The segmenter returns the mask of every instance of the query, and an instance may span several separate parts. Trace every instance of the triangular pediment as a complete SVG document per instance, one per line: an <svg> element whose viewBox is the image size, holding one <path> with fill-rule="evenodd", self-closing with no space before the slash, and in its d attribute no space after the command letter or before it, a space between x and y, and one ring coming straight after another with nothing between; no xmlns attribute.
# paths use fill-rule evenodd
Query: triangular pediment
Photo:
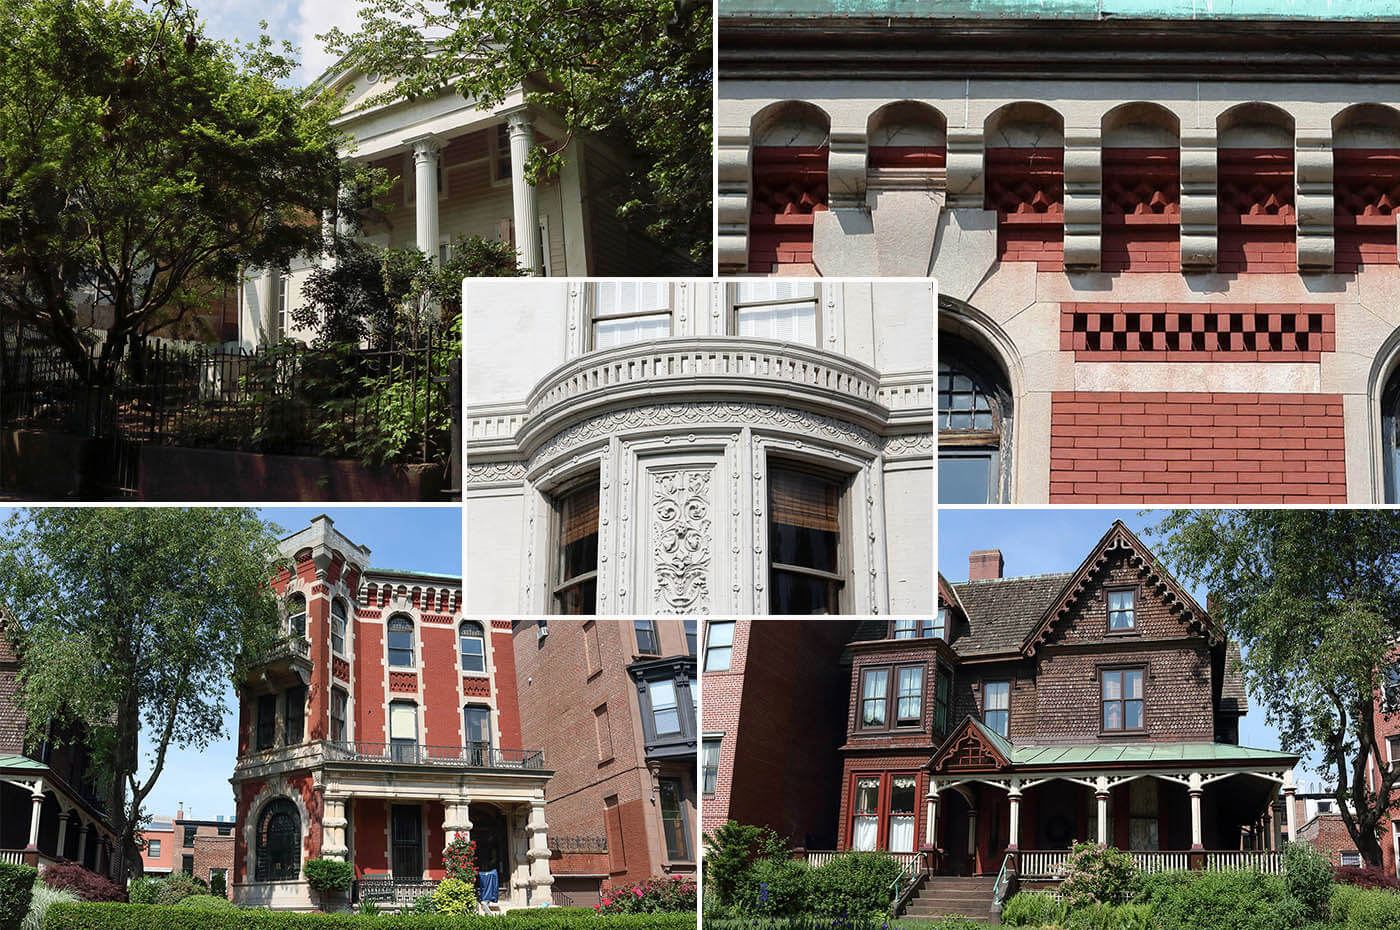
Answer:
<svg viewBox="0 0 1400 930"><path fill-rule="evenodd" d="M990 730L975 718L967 716L934 753L925 767L932 773L943 774L1000 771L1010 767L1012 751L1010 742Z"/></svg>

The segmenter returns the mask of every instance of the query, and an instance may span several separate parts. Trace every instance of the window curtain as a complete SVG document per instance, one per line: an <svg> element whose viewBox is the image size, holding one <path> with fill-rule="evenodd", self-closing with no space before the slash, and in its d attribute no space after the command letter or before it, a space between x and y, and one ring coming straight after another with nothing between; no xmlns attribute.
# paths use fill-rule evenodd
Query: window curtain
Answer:
<svg viewBox="0 0 1400 930"><path fill-rule="evenodd" d="M561 545L567 545L598 532L599 514L599 491L597 485L591 485L565 497L561 510Z"/></svg>
<svg viewBox="0 0 1400 930"><path fill-rule="evenodd" d="M913 815L895 815L890 818L889 847L888 852L914 852L914 825L915 819Z"/></svg>
<svg viewBox="0 0 1400 930"><path fill-rule="evenodd" d="M875 850L877 845L878 819L874 816L856 816L855 821L852 842L852 848L856 850L867 851Z"/></svg>
<svg viewBox="0 0 1400 930"><path fill-rule="evenodd" d="M839 490L835 484L802 473L773 469L770 473L770 505L772 522L835 533L839 531L838 511L839 507Z"/></svg>

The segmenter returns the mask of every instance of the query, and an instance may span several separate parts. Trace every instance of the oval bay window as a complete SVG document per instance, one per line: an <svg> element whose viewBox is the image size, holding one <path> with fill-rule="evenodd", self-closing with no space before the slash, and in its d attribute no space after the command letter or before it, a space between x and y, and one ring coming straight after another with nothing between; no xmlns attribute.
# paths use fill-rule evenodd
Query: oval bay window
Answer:
<svg viewBox="0 0 1400 930"><path fill-rule="evenodd" d="M938 490L940 503L967 504L1001 503L1009 500L1011 445L1011 396L1007 380L993 361L971 343L959 337L941 333L938 384Z"/></svg>

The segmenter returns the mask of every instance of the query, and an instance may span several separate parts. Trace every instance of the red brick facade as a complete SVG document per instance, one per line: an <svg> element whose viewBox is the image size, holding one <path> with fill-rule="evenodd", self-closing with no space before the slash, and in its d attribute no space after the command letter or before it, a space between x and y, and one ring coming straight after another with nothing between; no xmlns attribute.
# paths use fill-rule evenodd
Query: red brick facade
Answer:
<svg viewBox="0 0 1400 930"><path fill-rule="evenodd" d="M1335 352L1335 306L1330 304L1257 304L1243 303L1177 304L1068 302L1061 304L1061 351L1074 351L1076 361L1111 362L1319 362L1323 352Z"/></svg>

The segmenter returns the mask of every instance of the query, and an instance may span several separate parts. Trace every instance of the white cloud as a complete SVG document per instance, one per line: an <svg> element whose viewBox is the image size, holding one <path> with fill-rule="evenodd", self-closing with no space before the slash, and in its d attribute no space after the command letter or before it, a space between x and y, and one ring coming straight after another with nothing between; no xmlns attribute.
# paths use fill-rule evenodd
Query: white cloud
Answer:
<svg viewBox="0 0 1400 930"><path fill-rule="evenodd" d="M327 52L323 44L316 36L324 33L337 26L347 32L353 31L358 21L358 0L299 0L297 17L291 28L291 40L301 51L300 81L308 84L319 76L336 61L336 57Z"/></svg>

